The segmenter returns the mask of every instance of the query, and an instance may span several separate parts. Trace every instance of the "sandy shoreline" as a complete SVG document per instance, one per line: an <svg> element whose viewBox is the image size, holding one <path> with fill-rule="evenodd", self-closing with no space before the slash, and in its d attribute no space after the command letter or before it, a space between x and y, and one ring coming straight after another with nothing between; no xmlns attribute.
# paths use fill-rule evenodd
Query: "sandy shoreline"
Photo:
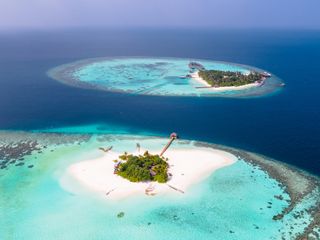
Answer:
<svg viewBox="0 0 320 240"><path fill-rule="evenodd" d="M227 152L210 148L198 147L193 147L189 149L170 149L166 152L165 157L170 158L168 162L170 166L169 171L172 175L171 179L166 184L153 183L133 183L117 175L113 174L114 166L113 160L117 159L121 153L113 152L103 153L101 157L80 162L70 165L60 179L60 185L66 190L73 193L78 194L85 192L89 192L104 198L112 200L123 199L135 194L142 195L146 194L146 189L148 189L150 195L173 194L181 194L187 191L188 187L206 178L216 170L225 166L232 164L237 161L237 157ZM137 152L132 154L138 154Z"/></svg>
<svg viewBox="0 0 320 240"><path fill-rule="evenodd" d="M204 89L209 89L213 91L220 91L237 90L242 90L249 89L255 87L259 87L260 85L260 83L255 83L247 84L242 86L238 86L220 87L213 87L200 77L198 71L191 74L191 78L199 83L204 87L207 87Z"/></svg>

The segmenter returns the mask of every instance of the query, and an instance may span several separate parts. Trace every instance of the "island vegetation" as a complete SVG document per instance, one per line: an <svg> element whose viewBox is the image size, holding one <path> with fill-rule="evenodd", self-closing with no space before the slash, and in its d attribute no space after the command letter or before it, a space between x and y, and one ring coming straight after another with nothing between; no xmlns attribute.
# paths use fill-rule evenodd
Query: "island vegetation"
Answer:
<svg viewBox="0 0 320 240"><path fill-rule="evenodd" d="M124 217L125 213L123 212L119 212L117 215L118 218L120 218Z"/></svg>
<svg viewBox="0 0 320 240"><path fill-rule="evenodd" d="M130 154L125 153L119 156L120 161L117 167L116 173L124 178L125 178L132 182L156 181L160 183L165 183L168 179L168 164L164 158L157 155L152 155L147 151L142 155L137 156Z"/></svg>
<svg viewBox="0 0 320 240"><path fill-rule="evenodd" d="M215 70L200 70L198 73L200 77L213 87L220 87L239 86L261 82L264 78L262 74L258 73L259 72L252 71L248 74L244 74L240 72L225 71Z"/></svg>

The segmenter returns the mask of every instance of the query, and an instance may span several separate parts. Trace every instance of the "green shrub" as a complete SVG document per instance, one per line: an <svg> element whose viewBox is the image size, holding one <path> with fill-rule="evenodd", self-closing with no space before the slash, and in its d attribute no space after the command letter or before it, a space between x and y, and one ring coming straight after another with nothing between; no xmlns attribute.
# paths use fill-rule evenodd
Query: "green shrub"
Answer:
<svg viewBox="0 0 320 240"><path fill-rule="evenodd" d="M168 173L167 175L168 168L168 164L163 158L158 155L154 155L150 154L147 151L142 155L137 156L125 154L118 156L122 161L118 168L117 174L127 179L132 182L156 181L160 183L165 183L168 179Z"/></svg>

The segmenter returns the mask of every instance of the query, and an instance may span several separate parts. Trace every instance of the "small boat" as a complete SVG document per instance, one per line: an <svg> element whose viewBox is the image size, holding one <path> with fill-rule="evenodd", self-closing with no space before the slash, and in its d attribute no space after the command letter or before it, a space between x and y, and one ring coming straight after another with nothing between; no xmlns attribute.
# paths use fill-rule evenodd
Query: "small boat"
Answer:
<svg viewBox="0 0 320 240"><path fill-rule="evenodd" d="M260 74L264 77L271 77L272 75L271 74L267 72L264 72Z"/></svg>
<svg viewBox="0 0 320 240"><path fill-rule="evenodd" d="M197 89L208 88L215 88L211 86L196 86L195 88Z"/></svg>
<svg viewBox="0 0 320 240"><path fill-rule="evenodd" d="M187 78L187 74L186 76L179 76L180 79L186 79Z"/></svg>
<svg viewBox="0 0 320 240"><path fill-rule="evenodd" d="M190 74L186 74L188 75L180 76L178 77L182 79L192 78L192 75Z"/></svg>

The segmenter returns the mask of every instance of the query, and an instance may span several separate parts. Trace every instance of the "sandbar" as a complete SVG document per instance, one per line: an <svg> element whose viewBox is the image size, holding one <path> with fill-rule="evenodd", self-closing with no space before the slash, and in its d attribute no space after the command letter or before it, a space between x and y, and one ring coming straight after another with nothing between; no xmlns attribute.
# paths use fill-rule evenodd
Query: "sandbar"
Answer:
<svg viewBox="0 0 320 240"><path fill-rule="evenodd" d="M110 200L114 200L123 199L133 195L141 195L145 194L150 196L168 194L183 194L187 192L189 187L203 180L211 175L215 170L232 164L237 161L237 157L230 153L220 150L203 147L192 147L187 149L183 148L174 148L170 149L165 153L164 157L168 159L170 178L167 183L145 182L135 183L127 180L118 175L114 174L114 167L115 163L113 160L118 159L119 155L124 154L111 151L105 153L101 153L100 157L79 162L70 165L60 179L60 185L68 191L74 193L89 192ZM145 150L141 149L140 152L134 152L131 154L142 154ZM160 151L149 151L150 153L155 154Z"/></svg>

